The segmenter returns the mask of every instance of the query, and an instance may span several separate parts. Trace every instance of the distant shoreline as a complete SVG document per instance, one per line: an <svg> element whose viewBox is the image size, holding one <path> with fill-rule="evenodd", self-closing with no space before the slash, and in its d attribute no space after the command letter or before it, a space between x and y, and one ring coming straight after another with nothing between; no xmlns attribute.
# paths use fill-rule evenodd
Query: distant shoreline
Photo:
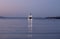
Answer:
<svg viewBox="0 0 60 39"><path fill-rule="evenodd" d="M4 17L0 16L0 19L28 19L28 17ZM60 17L43 17L45 18L39 17L31 17L34 19L60 19Z"/></svg>
<svg viewBox="0 0 60 39"><path fill-rule="evenodd" d="M46 17L46 19L60 19L60 17Z"/></svg>

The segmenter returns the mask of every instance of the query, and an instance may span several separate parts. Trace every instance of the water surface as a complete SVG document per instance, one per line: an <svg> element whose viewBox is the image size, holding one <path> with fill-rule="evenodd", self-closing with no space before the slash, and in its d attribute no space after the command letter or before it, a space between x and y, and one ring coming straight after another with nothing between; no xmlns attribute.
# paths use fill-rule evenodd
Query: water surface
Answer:
<svg viewBox="0 0 60 39"><path fill-rule="evenodd" d="M58 19L48 19L40 20L42 19L37 20L33 19L32 22L32 24L30 28L29 25L30 27L29 22L27 19L0 19L0 39L60 39L60 20Z"/></svg>

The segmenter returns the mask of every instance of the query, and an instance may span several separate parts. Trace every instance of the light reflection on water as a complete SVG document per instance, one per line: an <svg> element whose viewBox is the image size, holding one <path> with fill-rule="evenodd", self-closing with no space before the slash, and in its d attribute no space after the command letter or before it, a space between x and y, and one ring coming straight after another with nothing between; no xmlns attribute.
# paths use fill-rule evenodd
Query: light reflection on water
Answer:
<svg viewBox="0 0 60 39"><path fill-rule="evenodd" d="M28 19L28 33L32 33L32 19ZM28 34L28 38L31 39L32 39L32 34Z"/></svg>
<svg viewBox="0 0 60 39"><path fill-rule="evenodd" d="M28 29L29 31L28 32L32 33L32 19L29 19L28 22Z"/></svg>

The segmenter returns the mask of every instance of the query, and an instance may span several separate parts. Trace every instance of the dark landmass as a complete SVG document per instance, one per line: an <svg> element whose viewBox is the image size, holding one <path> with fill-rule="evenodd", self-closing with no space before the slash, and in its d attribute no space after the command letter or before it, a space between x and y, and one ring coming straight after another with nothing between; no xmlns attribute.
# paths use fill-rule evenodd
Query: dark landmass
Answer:
<svg viewBox="0 0 60 39"><path fill-rule="evenodd" d="M28 19L28 17L6 17L0 16L0 19ZM38 17L32 17L32 19L60 19L60 17L44 17L46 18Z"/></svg>
<svg viewBox="0 0 60 39"><path fill-rule="evenodd" d="M0 18L5 18L2 16L0 16Z"/></svg>
<svg viewBox="0 0 60 39"><path fill-rule="evenodd" d="M27 19L27 17L0 17L0 19Z"/></svg>
<svg viewBox="0 0 60 39"><path fill-rule="evenodd" d="M44 19L41 17L31 17L34 19Z"/></svg>
<svg viewBox="0 0 60 39"><path fill-rule="evenodd" d="M46 17L46 19L60 19L60 17Z"/></svg>

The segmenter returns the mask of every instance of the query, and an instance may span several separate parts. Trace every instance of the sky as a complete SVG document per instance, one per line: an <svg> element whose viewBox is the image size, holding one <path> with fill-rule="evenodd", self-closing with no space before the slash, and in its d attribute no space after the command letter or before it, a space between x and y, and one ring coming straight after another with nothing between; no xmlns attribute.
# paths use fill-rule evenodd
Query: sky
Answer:
<svg viewBox="0 0 60 39"><path fill-rule="evenodd" d="M24 17L28 16L29 13L33 13L31 14L35 17L41 17L54 16L60 16L60 0L0 0L0 16L4 16L15 17Z"/></svg>

